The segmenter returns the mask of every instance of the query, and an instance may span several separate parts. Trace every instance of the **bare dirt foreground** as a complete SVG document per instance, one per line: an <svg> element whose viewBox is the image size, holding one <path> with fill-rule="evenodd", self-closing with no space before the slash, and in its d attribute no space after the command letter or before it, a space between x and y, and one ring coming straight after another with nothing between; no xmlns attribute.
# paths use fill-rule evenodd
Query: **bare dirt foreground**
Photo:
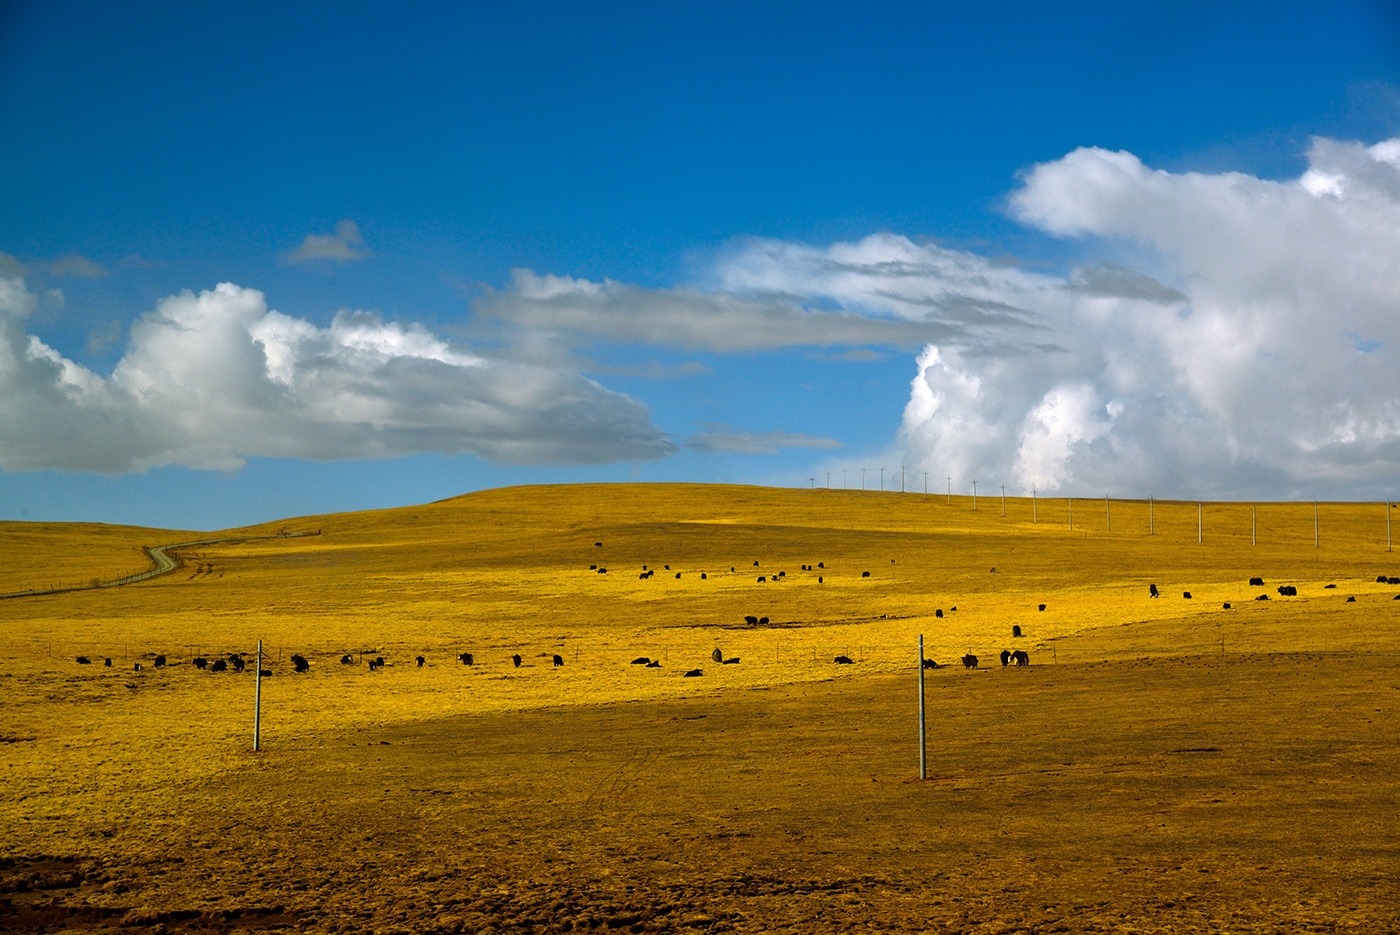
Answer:
<svg viewBox="0 0 1400 935"><path fill-rule="evenodd" d="M512 647L498 644L471 673L434 645L427 668L413 668L408 641L389 670L372 675L317 657L308 677L277 668L263 752L251 753L243 720L225 726L218 710L243 703L252 679L221 681L186 664L160 672L76 671L65 659L6 657L0 727L0 930L11 932L933 932L1394 933L1400 930L1400 731L1400 599L1365 586L1394 556L1317 556L1308 540L1302 597L1236 607L1254 616L1221 617L1221 603L1148 601L1123 570L1062 572L1060 600L1098 601L1105 623L1032 635L1032 666L926 672L930 779L917 778L917 670L871 649L849 667L779 662L808 655L788 646L757 668L759 635L714 630L705 643L749 639L744 662L681 680L689 632L669 649L667 668L645 672L593 635L588 657L557 670L531 657L520 671L495 658ZM179 581L5 606L14 634L71 632L90 641L105 618L125 639L194 639L187 627L138 620L239 601L236 549ZM1172 543L1137 540L1096 546L1103 557L1142 548L1154 579L1193 581L1199 595L1233 587L1256 553L1218 552L1219 581L1176 561ZM1033 598L975 582L936 599L973 615L995 598L1013 608ZM1007 621L1047 618L1034 604L1024 616L961 624L986 652L1006 643ZM701 598L651 599L660 613L695 614ZM908 633L931 631L940 619L920 605ZM850 573L850 604L872 600L864 577ZM302 550L337 548L333 534L285 545ZM274 587L249 559L242 571L259 592ZM889 622L840 625L873 640ZM835 540L824 542L828 568L844 568ZM756 606L753 590L742 590L734 607ZM1103 591L1073 596L1104 574ZM1294 560L1283 550L1269 558L1281 570ZM1359 574L1325 588L1346 566ZM669 679L643 691L642 676ZM519 703L531 691L548 703Z"/></svg>

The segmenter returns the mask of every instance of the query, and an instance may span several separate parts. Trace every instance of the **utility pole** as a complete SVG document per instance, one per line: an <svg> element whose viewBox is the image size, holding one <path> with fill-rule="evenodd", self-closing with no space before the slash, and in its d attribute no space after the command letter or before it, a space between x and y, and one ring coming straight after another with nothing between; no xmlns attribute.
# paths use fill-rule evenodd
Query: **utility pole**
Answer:
<svg viewBox="0 0 1400 935"><path fill-rule="evenodd" d="M1002 498L1002 516L1005 517L1006 515L1006 498L1005 491L1006 485L1002 484L1001 486Z"/></svg>
<svg viewBox="0 0 1400 935"><path fill-rule="evenodd" d="M1038 522L1036 494L1036 490L1033 486L1032 490L1033 512L1033 524Z"/></svg>
<svg viewBox="0 0 1400 935"><path fill-rule="evenodd" d="M923 471L924 481L924 496L926 500L928 496L928 471ZM1389 515L1387 511L1387 520L1389 524Z"/></svg>
<svg viewBox="0 0 1400 935"><path fill-rule="evenodd" d="M951 505L951 476L947 476L948 488L948 496L947 501L948 505Z"/></svg>
<svg viewBox="0 0 1400 935"><path fill-rule="evenodd" d="M881 478L880 485L880 489L882 493L884 490L884 480L885 468L881 466L880 471Z"/></svg>
<svg viewBox="0 0 1400 935"><path fill-rule="evenodd" d="M976 511L977 482L977 481L973 479L972 484L973 495L972 498L972 507L973 511Z"/></svg>

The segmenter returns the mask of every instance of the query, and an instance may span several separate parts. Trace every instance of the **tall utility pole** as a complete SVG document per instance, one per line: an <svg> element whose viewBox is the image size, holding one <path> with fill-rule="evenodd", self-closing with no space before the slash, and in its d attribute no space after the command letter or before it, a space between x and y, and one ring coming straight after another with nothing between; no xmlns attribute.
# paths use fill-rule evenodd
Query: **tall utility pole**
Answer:
<svg viewBox="0 0 1400 935"><path fill-rule="evenodd" d="M919 758L920 780L927 779L926 758L925 701L924 682L924 659L923 634L919 636L919 689L918 693L919 705Z"/></svg>
<svg viewBox="0 0 1400 935"><path fill-rule="evenodd" d="M866 468L861 468L861 489L865 491L865 482Z"/></svg>
<svg viewBox="0 0 1400 935"><path fill-rule="evenodd" d="M884 489L884 480L885 468L881 466L880 471L881 478L880 485L880 489L883 493Z"/></svg>
<svg viewBox="0 0 1400 935"><path fill-rule="evenodd" d="M831 486L830 480L831 478L831 472L826 472L827 488L829 490Z"/></svg>
<svg viewBox="0 0 1400 935"><path fill-rule="evenodd" d="M924 479L924 496L927 500L928 492L928 471L923 471ZM1389 515L1387 512L1387 519L1389 523Z"/></svg>
<svg viewBox="0 0 1400 935"><path fill-rule="evenodd" d="M973 511L976 511L977 482L977 481L973 479L972 484L972 489L973 493L972 500L972 507Z"/></svg>
<svg viewBox="0 0 1400 935"><path fill-rule="evenodd" d="M903 493L905 492L905 465L901 465L901 483L900 492Z"/></svg>
<svg viewBox="0 0 1400 935"><path fill-rule="evenodd" d="M1038 522L1036 492L1036 490L1033 486L1032 490L1033 512L1033 524Z"/></svg>
<svg viewBox="0 0 1400 935"><path fill-rule="evenodd" d="M951 505L951 476L947 476L948 488L948 496L947 501L948 505Z"/></svg>
<svg viewBox="0 0 1400 935"><path fill-rule="evenodd" d="M848 489L847 476L847 469L842 469L843 479L843 490Z"/></svg>
<svg viewBox="0 0 1400 935"><path fill-rule="evenodd" d="M1006 497L1005 493L1006 485L1002 484L1001 486L1002 498L1002 516L1005 517L1006 515Z"/></svg>
<svg viewBox="0 0 1400 935"><path fill-rule="evenodd" d="M1111 512L1110 499L1106 494L1105 498L1106 514L1106 531L1111 532Z"/></svg>

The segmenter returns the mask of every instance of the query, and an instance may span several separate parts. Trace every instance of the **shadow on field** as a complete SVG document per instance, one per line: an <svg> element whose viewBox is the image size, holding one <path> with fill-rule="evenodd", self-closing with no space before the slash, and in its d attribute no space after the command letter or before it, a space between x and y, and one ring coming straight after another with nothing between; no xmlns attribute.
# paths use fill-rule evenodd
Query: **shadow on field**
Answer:
<svg viewBox="0 0 1400 935"><path fill-rule="evenodd" d="M405 726L300 736L243 758L243 769L182 793L174 810L134 815L82 855L14 854L0 866L0 927L8 931L228 931L297 927L306 931L497 932L653 931L822 933L860 928L882 932L1395 931L1400 847L1394 797L1400 750L1393 724L1400 671L1380 654L1271 654L1180 657L930 674L927 685L930 779L918 780L914 677L852 679L692 698L453 717Z"/></svg>

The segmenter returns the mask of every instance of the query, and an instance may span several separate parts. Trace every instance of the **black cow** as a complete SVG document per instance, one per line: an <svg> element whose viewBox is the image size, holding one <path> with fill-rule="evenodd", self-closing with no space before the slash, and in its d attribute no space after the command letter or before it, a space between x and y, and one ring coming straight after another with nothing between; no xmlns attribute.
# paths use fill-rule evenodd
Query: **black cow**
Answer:
<svg viewBox="0 0 1400 935"><path fill-rule="evenodd" d="M654 660L645 664L645 667L662 667L660 660Z"/></svg>
<svg viewBox="0 0 1400 935"><path fill-rule="evenodd" d="M104 659L104 666L109 668L112 667L112 661L110 657Z"/></svg>
<svg viewBox="0 0 1400 935"><path fill-rule="evenodd" d="M759 563L756 559L753 563L753 567L759 567Z"/></svg>
<svg viewBox="0 0 1400 935"><path fill-rule="evenodd" d="M1346 602L1350 603L1356 601L1356 598L1353 596L1349 596L1346 600Z"/></svg>
<svg viewBox="0 0 1400 935"><path fill-rule="evenodd" d="M236 671L240 672L244 671L246 664L244 660L239 655L232 655L228 661L230 666Z"/></svg>
<svg viewBox="0 0 1400 935"><path fill-rule="evenodd" d="M1277 593L1282 596L1297 596L1297 591L1296 586L1288 585L1284 585L1277 588Z"/></svg>
<svg viewBox="0 0 1400 935"><path fill-rule="evenodd" d="M969 654L965 654L961 660L965 668L978 668L978 659L975 655Z"/></svg>
<svg viewBox="0 0 1400 935"><path fill-rule="evenodd" d="M377 656L374 661L376 666L381 668L385 666L386 662L382 656Z"/></svg>
<svg viewBox="0 0 1400 935"><path fill-rule="evenodd" d="M824 562L819 562L817 565L818 568L824 568Z"/></svg>
<svg viewBox="0 0 1400 935"><path fill-rule="evenodd" d="M422 668L425 664L425 657L421 655L416 657L416 666Z"/></svg>
<svg viewBox="0 0 1400 935"><path fill-rule="evenodd" d="M766 581L766 577L764 576L759 576L757 579L757 583L765 583Z"/></svg>
<svg viewBox="0 0 1400 935"><path fill-rule="evenodd" d="M560 667L564 665L564 661L561 655L555 654L552 657L552 662L554 667Z"/></svg>
<svg viewBox="0 0 1400 935"><path fill-rule="evenodd" d="M214 672L223 672L227 671L228 665L227 661L224 659L217 659L210 664L209 671Z"/></svg>
<svg viewBox="0 0 1400 935"><path fill-rule="evenodd" d="M1007 666L1013 654L1007 650L1002 650L1000 654L1000 662L1003 667Z"/></svg>
<svg viewBox="0 0 1400 935"><path fill-rule="evenodd" d="M869 571L866 571L862 572L862 578L868 578L871 576Z"/></svg>
<svg viewBox="0 0 1400 935"><path fill-rule="evenodd" d="M1249 585L1255 587L1260 587L1264 586L1264 582L1262 577L1251 577L1249 580Z"/></svg>
<svg viewBox="0 0 1400 935"><path fill-rule="evenodd" d="M853 664L853 660L844 655L838 655L834 660L834 664Z"/></svg>
<svg viewBox="0 0 1400 935"><path fill-rule="evenodd" d="M1387 575L1379 575L1376 579L1376 583L1389 583Z"/></svg>
<svg viewBox="0 0 1400 935"><path fill-rule="evenodd" d="M746 615L744 619L747 625L752 626L756 626L758 623L758 617L751 615Z"/></svg>
<svg viewBox="0 0 1400 935"><path fill-rule="evenodd" d="M1391 576L1387 578L1387 584L1392 585L1400 585L1400 577Z"/></svg>
<svg viewBox="0 0 1400 935"><path fill-rule="evenodd" d="M942 609L937 609L935 612L935 617L940 618L944 617L944 613Z"/></svg>
<svg viewBox="0 0 1400 935"><path fill-rule="evenodd" d="M1223 609L1231 609L1231 605L1230 602L1224 602L1223 607Z"/></svg>
<svg viewBox="0 0 1400 935"><path fill-rule="evenodd" d="M163 655L157 655L153 662L153 666L157 668L166 667L167 658Z"/></svg>
<svg viewBox="0 0 1400 935"><path fill-rule="evenodd" d="M340 664L345 665L350 665L354 664L354 660L352 656L348 654L346 654L341 657Z"/></svg>
<svg viewBox="0 0 1400 935"><path fill-rule="evenodd" d="M1041 612L1045 611L1047 605L1042 603L1038 605L1038 610Z"/></svg>
<svg viewBox="0 0 1400 935"><path fill-rule="evenodd" d="M680 579L682 577L681 573L678 572L674 574L676 579Z"/></svg>
<svg viewBox="0 0 1400 935"><path fill-rule="evenodd" d="M699 669L693 669L686 672L683 677L698 677L703 676L703 670Z"/></svg>
<svg viewBox="0 0 1400 935"><path fill-rule="evenodd" d="M769 623L769 618L765 616L759 618L758 625L761 626L767 626Z"/></svg>
<svg viewBox="0 0 1400 935"><path fill-rule="evenodd" d="M298 654L293 654L290 658L297 673L303 673L309 671L309 663L305 658Z"/></svg>
<svg viewBox="0 0 1400 935"><path fill-rule="evenodd" d="M818 580L819 584L824 583L824 579L823 576L819 576Z"/></svg>
<svg viewBox="0 0 1400 935"><path fill-rule="evenodd" d="M522 663L522 658L519 654L515 654L511 657L514 667L519 668Z"/></svg>
<svg viewBox="0 0 1400 935"><path fill-rule="evenodd" d="M1192 599L1192 594L1188 591L1183 591L1183 599Z"/></svg>
<svg viewBox="0 0 1400 935"><path fill-rule="evenodd" d="M76 659L76 663L82 665L87 665L91 663L90 659L84 656L77 656Z"/></svg>
<svg viewBox="0 0 1400 935"><path fill-rule="evenodd" d="M606 574L608 570L604 567L600 567L597 571L598 574Z"/></svg>
<svg viewBox="0 0 1400 935"><path fill-rule="evenodd" d="M785 578L785 571L780 571L777 576L777 577L781 578Z"/></svg>
<svg viewBox="0 0 1400 935"><path fill-rule="evenodd" d="M1269 596L1266 594L1261 594L1254 599L1257 601L1265 601L1269 600Z"/></svg>
<svg viewBox="0 0 1400 935"><path fill-rule="evenodd" d="M260 672L261 677L268 678L273 677L273 672L268 669L261 669Z"/></svg>
<svg viewBox="0 0 1400 935"><path fill-rule="evenodd" d="M635 665L641 665L645 666L650 664L651 660L647 657L639 657L633 660L632 660L630 664Z"/></svg>
<svg viewBox="0 0 1400 935"><path fill-rule="evenodd" d="M939 667L935 660L929 659L924 659L921 666L925 669L936 669Z"/></svg>
<svg viewBox="0 0 1400 935"><path fill-rule="evenodd" d="M193 660L193 665L197 668L202 670L205 669L208 664L207 658L202 657L198 657Z"/></svg>
<svg viewBox="0 0 1400 935"><path fill-rule="evenodd" d="M702 572L700 576L702 580L707 580L707 573Z"/></svg>
<svg viewBox="0 0 1400 935"><path fill-rule="evenodd" d="M474 661L472 653L464 652L458 655L458 659L465 665L473 665Z"/></svg>
<svg viewBox="0 0 1400 935"><path fill-rule="evenodd" d="M1027 666L1029 663L1028 653L1023 650L1018 650L1011 655L1017 666Z"/></svg>
<svg viewBox="0 0 1400 935"><path fill-rule="evenodd" d="M1020 625L1013 625L1012 630L1012 634L1013 638L1018 638L1022 637L1022 633Z"/></svg>
<svg viewBox="0 0 1400 935"><path fill-rule="evenodd" d="M595 542L595 547L602 547L603 543L601 542Z"/></svg>
<svg viewBox="0 0 1400 935"><path fill-rule="evenodd" d="M591 564L590 566L590 570L592 570L596 571L596 570L598 566L595 564Z"/></svg>
<svg viewBox="0 0 1400 935"><path fill-rule="evenodd" d="M138 662L134 664L133 671L142 671L142 664Z"/></svg>
<svg viewBox="0 0 1400 935"><path fill-rule="evenodd" d="M1155 598L1159 597L1159 591L1157 585L1153 582L1149 587L1149 595L1151 598Z"/></svg>
<svg viewBox="0 0 1400 935"><path fill-rule="evenodd" d="M670 570L670 568L669 564L665 564L664 566L664 570Z"/></svg>

